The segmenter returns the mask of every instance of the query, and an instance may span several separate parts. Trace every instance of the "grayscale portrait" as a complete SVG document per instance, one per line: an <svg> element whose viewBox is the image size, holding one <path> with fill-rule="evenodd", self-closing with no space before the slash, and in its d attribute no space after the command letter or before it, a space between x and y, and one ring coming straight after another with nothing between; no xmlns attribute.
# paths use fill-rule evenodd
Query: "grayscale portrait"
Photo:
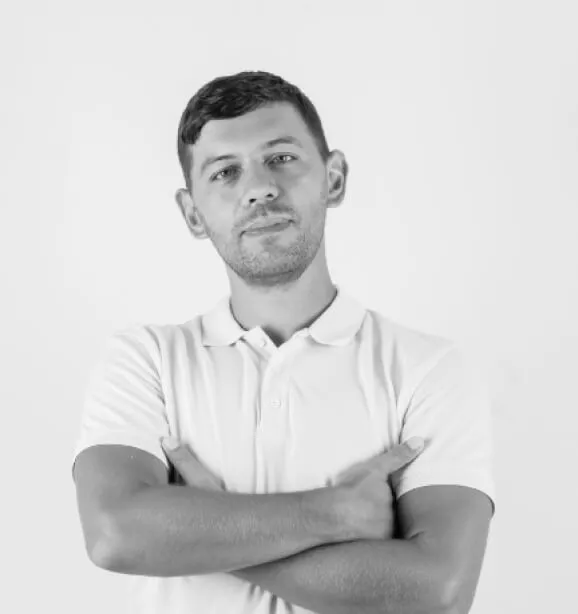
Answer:
<svg viewBox="0 0 578 614"><path fill-rule="evenodd" d="M5 598L10 610L126 614L535 614L572 611L576 504L570 471L577 466L574 376L577 364L577 127L578 11L572 3L505 2L205 3L57 5L11 8L3 27L3 195L8 218L5 236L5 399L11 420L5 439L16 470L9 473L5 512L10 567Z"/></svg>

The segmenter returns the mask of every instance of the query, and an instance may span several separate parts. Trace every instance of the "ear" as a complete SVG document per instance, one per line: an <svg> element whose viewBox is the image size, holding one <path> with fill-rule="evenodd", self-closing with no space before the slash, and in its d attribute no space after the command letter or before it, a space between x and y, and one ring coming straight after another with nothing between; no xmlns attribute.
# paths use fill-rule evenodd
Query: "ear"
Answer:
<svg viewBox="0 0 578 614"><path fill-rule="evenodd" d="M190 193L186 188L180 188L175 195L175 199L189 229L194 236L198 239L203 239L208 238L202 219L195 206Z"/></svg>
<svg viewBox="0 0 578 614"><path fill-rule="evenodd" d="M338 207L342 202L345 195L348 172L348 164L343 153L339 150L333 150L330 155L326 163L329 183L327 207Z"/></svg>

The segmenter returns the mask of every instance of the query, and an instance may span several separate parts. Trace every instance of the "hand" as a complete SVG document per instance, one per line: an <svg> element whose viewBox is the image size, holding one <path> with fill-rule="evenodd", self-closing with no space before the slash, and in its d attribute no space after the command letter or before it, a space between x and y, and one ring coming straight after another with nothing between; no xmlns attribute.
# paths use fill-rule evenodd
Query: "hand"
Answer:
<svg viewBox="0 0 578 614"><path fill-rule="evenodd" d="M348 532L352 535L351 539L391 539L395 530L394 498L388 480L390 475L415 459L424 447L421 440L422 447L412 451L406 443L397 446L366 461L362 461L343 471L335 478L333 487L337 497L339 512L344 519ZM214 491L226 491L224 482L202 464L188 445L179 443L175 438L169 437L162 440L162 446L170 461L187 485Z"/></svg>
<svg viewBox="0 0 578 614"><path fill-rule="evenodd" d="M389 482L389 476L415 459L423 449L424 441L420 438L411 438L410 440L370 459L356 464L339 474L335 480L334 485L338 503L337 508L344 521L351 539L391 539L395 531L394 497ZM414 440L419 444L417 449L410 448L408 444Z"/></svg>
<svg viewBox="0 0 578 614"><path fill-rule="evenodd" d="M188 486L193 486L207 490L220 491L225 491L225 486L223 481L214 474L200 462L188 444L183 444L173 437L168 437L161 441L162 447L170 461Z"/></svg>

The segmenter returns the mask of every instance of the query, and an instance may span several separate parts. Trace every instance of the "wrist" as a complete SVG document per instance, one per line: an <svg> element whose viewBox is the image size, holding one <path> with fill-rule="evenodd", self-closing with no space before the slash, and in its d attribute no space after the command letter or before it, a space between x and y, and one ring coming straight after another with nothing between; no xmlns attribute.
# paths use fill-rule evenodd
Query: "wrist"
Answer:
<svg viewBox="0 0 578 614"><path fill-rule="evenodd" d="M318 539L319 544L328 543L334 543L353 539L351 528L347 520L347 507L342 493L338 487L326 487L303 492L302 508L305 521L309 530Z"/></svg>

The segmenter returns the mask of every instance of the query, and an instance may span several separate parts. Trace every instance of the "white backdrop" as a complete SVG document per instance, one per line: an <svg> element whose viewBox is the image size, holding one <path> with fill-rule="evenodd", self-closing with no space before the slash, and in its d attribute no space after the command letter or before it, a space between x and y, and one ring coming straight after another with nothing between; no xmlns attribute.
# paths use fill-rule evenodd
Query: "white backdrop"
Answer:
<svg viewBox="0 0 578 614"><path fill-rule="evenodd" d="M70 465L87 377L109 333L132 323L184 322L209 307L229 289L224 267L209 241L196 241L188 232L172 196L182 183L176 152L176 128L185 103L199 87L216 76L246 70L271 70L301 87L319 109L331 148L342 149L351 167L345 204L328 212L327 249L331 277L368 306L401 323L462 342L487 375L494 403L498 503L473 614L538 614L569 611L575 603L577 529L576 466L578 339L578 139L578 5L572 1L392 1L192 2L53 2L3 3L0 18L0 160L2 312L1 362L3 411L2 611L30 613L44 611L121 614L128 577L103 571L90 564L84 550Z"/></svg>

